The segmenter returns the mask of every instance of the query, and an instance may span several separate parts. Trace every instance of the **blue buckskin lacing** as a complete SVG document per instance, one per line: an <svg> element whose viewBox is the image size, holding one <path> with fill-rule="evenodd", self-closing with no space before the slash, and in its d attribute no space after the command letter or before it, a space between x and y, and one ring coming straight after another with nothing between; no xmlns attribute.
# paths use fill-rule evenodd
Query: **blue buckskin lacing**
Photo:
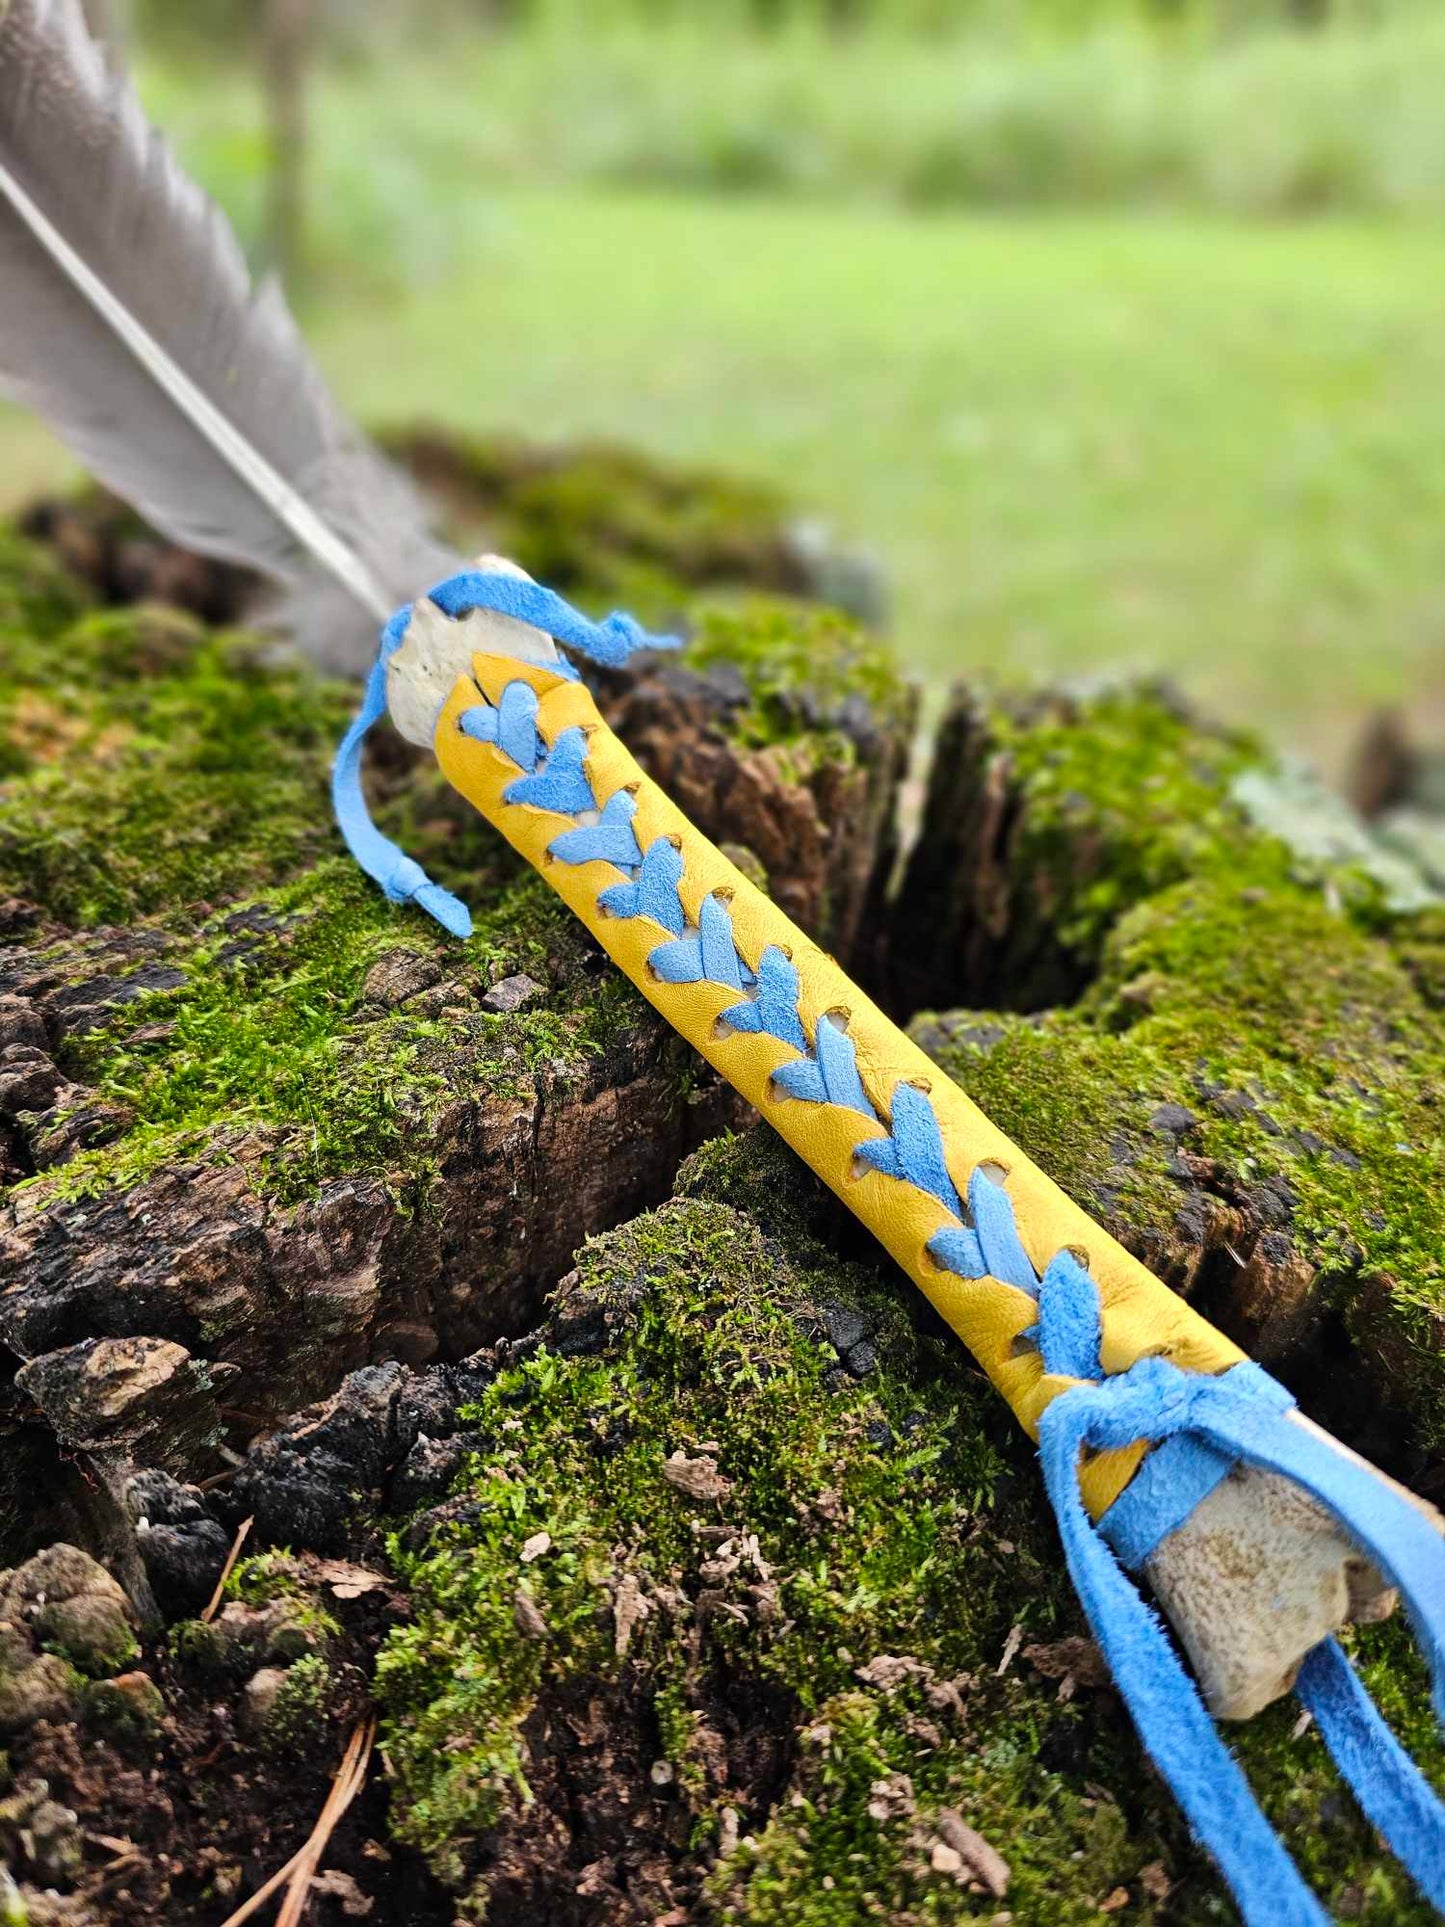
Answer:
<svg viewBox="0 0 1445 1927"><path fill-rule="evenodd" d="M549 855L568 864L604 862L620 873L597 899L608 916L649 919L663 935L648 957L653 974L665 983L711 982L737 994L718 1021L738 1031L769 1034L795 1054L772 1074L776 1092L797 1102L839 1105L884 1130L856 1145L858 1163L931 1195L954 1220L928 1242L937 1265L964 1278L997 1278L1034 1298L1039 1316L1023 1336L1037 1346L1045 1372L1078 1381L1051 1399L1038 1422L1040 1459L1074 1586L1143 1743L1220 1869L1250 1927L1325 1927L1328 1917L1269 1826L1162 1625L1129 1576L1235 1465L1250 1464L1287 1476L1320 1501L1401 1596L1430 1669L1436 1713L1445 1722L1445 1541L1420 1511L1364 1465L1290 1417L1294 1399L1260 1367L1246 1361L1216 1376L1185 1371L1160 1356L1107 1376L1101 1362L1101 1310L1096 1283L1072 1251L1060 1251L1039 1276L1021 1244L1009 1192L977 1168L960 1199L928 1092L905 1082L895 1087L886 1119L865 1091L845 1022L825 1014L809 1039L799 1011L799 977L786 951L771 945L751 964L738 946L727 900L710 893L691 921L682 900L683 856L667 836L639 846L634 798L623 790L599 804L589 779L584 732L570 727L548 745L537 728L538 696L521 680L459 715L462 733L495 746L519 771L502 794L507 803L583 819L551 840ZM1382 1720L1337 1641L1328 1637L1305 1658L1295 1687L1362 1808L1435 1907L1445 1911L1445 1806ZM417 888L400 852L356 817L360 739L384 706L384 663L403 638L409 610L389 624L364 705L337 758L338 816L351 849L394 900L415 899L455 931L466 910L425 878ZM431 593L452 616L481 605L514 614L593 656L617 661L647 640L623 617L595 626L534 585L468 572ZM1145 1442L1153 1446L1134 1478L1097 1524L1090 1519L1079 1488L1080 1455Z"/></svg>
<svg viewBox="0 0 1445 1927"><path fill-rule="evenodd" d="M469 910L457 897L432 881L418 864L377 830L370 817L361 785L361 761L367 734L386 712L386 679L388 659L403 645L415 605L410 604L398 611L385 627L359 710L339 747L332 769L332 799L335 818L352 856L393 903L416 902L456 938L470 937L472 926ZM454 620L482 607L529 624L602 666L618 667L640 649L675 649L676 637L648 635L630 616L616 611L601 623L590 621L552 591L525 578L464 569L432 589L427 597ZM577 672L561 659L552 667L566 678Z"/></svg>

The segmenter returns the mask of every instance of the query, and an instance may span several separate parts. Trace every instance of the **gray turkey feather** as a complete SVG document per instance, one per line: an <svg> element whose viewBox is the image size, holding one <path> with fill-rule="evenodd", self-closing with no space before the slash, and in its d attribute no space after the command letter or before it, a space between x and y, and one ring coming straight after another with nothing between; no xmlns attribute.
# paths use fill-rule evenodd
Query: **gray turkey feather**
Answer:
<svg viewBox="0 0 1445 1927"><path fill-rule="evenodd" d="M184 174L131 91L93 41L76 0L0 0L0 388L45 419L95 475L177 544L260 571L286 587L298 612L298 641L330 668L359 668L374 647L376 622L457 566L430 538L415 491L337 410L274 281L254 290L242 252L224 216Z"/></svg>

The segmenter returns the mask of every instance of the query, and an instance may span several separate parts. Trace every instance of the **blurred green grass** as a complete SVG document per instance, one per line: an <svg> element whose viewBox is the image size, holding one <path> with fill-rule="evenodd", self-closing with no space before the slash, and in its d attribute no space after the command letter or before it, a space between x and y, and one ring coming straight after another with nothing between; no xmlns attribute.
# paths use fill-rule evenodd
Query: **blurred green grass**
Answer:
<svg viewBox="0 0 1445 1927"><path fill-rule="evenodd" d="M1325 211L1445 213L1445 14L1438 4L1396 7L1376 23L1301 31L1270 25L1228 37L1204 28L1152 31L1082 0L1078 31L1025 39L966 30L932 37L872 28L842 36L804 25L766 35L659 18L651 25L458 34L422 30L327 65L311 108L331 199L344 226L363 205L423 267L449 223L416 202L418 186L453 200L481 180L530 184L576 182L890 202L908 206L1110 205L1208 209L1270 218ZM199 70L174 60L147 66L149 95L165 124L228 176L239 202L254 194L262 136L245 58Z"/></svg>
<svg viewBox="0 0 1445 1927"><path fill-rule="evenodd" d="M314 214L316 278L304 319L342 394L370 421L413 417L559 439L598 435L767 478L881 555L895 587L897 641L908 660L931 676L983 670L1007 679L1164 668L1208 704L1337 765L1369 704L1393 699L1445 713L1439 530L1445 522L1445 234L1429 220L1247 220L1197 208L1150 214L1103 209L971 213L803 194L734 196L528 179L533 163L505 162L508 116L522 117L503 40L443 92L426 62L333 74L317 97ZM254 238L263 150L253 100L241 82L148 69L147 96L196 169ZM54 455L32 429L0 417L0 499L14 501L56 473ZM565 90L547 113L567 118ZM626 118L625 92L605 110Z"/></svg>

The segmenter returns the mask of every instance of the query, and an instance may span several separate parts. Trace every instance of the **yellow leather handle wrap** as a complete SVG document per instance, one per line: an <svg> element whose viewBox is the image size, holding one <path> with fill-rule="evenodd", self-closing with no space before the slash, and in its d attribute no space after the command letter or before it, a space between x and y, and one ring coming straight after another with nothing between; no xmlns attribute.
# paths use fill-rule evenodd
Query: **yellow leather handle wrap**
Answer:
<svg viewBox="0 0 1445 1927"><path fill-rule="evenodd" d="M1032 1436L1044 1405L1076 1380L1046 1373L1036 1347L1022 1337L1039 1317L1037 1301L1023 1290L991 1278L965 1278L943 1268L926 1250L931 1238L960 1221L936 1196L905 1179L871 1168L855 1155L860 1144L888 1136L888 1125L836 1102L802 1102L775 1085L773 1074L806 1054L776 1036L719 1022L740 994L724 983L664 981L648 959L675 934L646 914L613 915L598 899L629 874L608 860L563 860L551 847L624 793L632 799L631 827L642 851L665 838L682 861L677 896L693 932L711 895L727 906L738 954L754 972L771 945L788 956L797 975L797 1016L809 1041L825 1015L847 1031L864 1091L881 1120L889 1120L901 1084L926 1092L939 1126L948 1173L961 1196L976 1165L996 1166L1012 1202L1020 1241L1038 1274L1066 1246L1083 1262L1099 1289L1105 1374L1121 1373L1144 1355L1165 1354L1183 1369L1214 1374L1240 1362L1240 1351L1127 1252L1047 1177L858 989L843 971L704 838L646 775L603 721L584 685L510 657L477 656L472 681L460 680L438 720L434 748L447 779L533 864L654 1006L759 1112L877 1237L968 1346ZM465 732L461 720L481 704L498 713L508 688L535 691L535 732L544 757L567 731L586 746L583 767L597 810L571 814L517 798L519 764L502 745ZM1084 1501L1097 1518L1133 1475L1143 1447L1100 1454L1081 1469Z"/></svg>

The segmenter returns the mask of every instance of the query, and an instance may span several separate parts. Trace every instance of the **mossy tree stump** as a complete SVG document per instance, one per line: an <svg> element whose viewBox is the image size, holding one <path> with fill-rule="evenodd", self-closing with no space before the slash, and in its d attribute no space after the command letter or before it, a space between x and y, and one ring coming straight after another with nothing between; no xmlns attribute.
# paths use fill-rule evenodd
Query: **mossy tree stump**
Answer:
<svg viewBox="0 0 1445 1927"><path fill-rule="evenodd" d="M1216 1923L1229 1908L1140 1755L1072 1602L1029 1448L978 1373L811 1176L745 1119L535 881L396 741L377 746L373 788L387 828L473 906L478 935L457 947L381 900L338 853L324 773L352 693L176 607L96 605L134 586L134 530L87 551L81 521L51 516L48 547L6 538L0 563L0 1147L5 1521L16 1557L62 1534L107 1554L143 1609L139 1668L127 1637L93 1676L29 1625L0 1625L0 1712L12 1764L0 1792L0 1853L26 1885L74 1888L71 1917L210 1927L302 1842L354 1720L375 1704L390 1768L335 1836L328 1919L370 1898L377 1918L782 1927ZM446 452L448 486L574 594L691 612L690 654L600 682L601 699L640 757L784 904L884 995L989 1112L1115 1232L1270 1361L1317 1416L1438 1495L1442 1453L1441 912L1402 912L1366 865L1302 854L1248 803L1276 778L1259 746L1203 728L1157 691L955 703L900 896L888 895L913 703L878 644L831 612L751 597L700 608L690 588L741 576L782 587L756 503L727 535L726 493L649 474L610 530L594 486L627 462L513 460L503 487L477 449ZM1339 1789L1317 1739L1280 1706L1247 1730L1239 1751L1268 1809L1329 1905L1379 1927L1429 1919ZM1445 1769L1406 1641L1390 1626L1358 1636L1368 1682L1430 1771ZM253 1536L215 1621L196 1620L239 1523ZM42 1591L47 1551L0 1587L5 1601ZM142 1849L117 1872L81 1832ZM196 579L151 553L149 587Z"/></svg>
<svg viewBox="0 0 1445 1927"><path fill-rule="evenodd" d="M0 1176L10 1188L0 1238L0 1333L18 1367L10 1407L23 1426L37 1414L67 1445L191 1475L220 1469L216 1453L323 1393L367 1359L457 1357L501 1333L525 1331L582 1238L664 1196L680 1157L742 1109L620 979L542 884L395 738L377 745L375 783L389 828L471 903L477 934L462 946L385 901L349 862L329 821L326 770L355 695L248 638L162 605L94 607L98 576L12 536L0 572L0 922ZM907 752L913 703L880 648L844 617L755 598L693 611L694 660L609 678L604 699L634 730L643 761L685 770L694 813L826 943L858 951L893 861L894 796Z"/></svg>

